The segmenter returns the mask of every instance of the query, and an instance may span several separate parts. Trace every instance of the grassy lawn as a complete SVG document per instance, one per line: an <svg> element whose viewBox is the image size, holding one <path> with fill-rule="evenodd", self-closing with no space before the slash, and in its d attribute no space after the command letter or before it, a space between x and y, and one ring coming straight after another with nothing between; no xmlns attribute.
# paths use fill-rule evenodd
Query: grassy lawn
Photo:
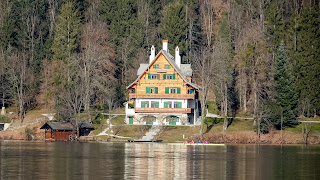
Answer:
<svg viewBox="0 0 320 180"><path fill-rule="evenodd" d="M125 115L120 115L118 116L117 116L111 119L111 124L116 125L125 124Z"/></svg>
<svg viewBox="0 0 320 180"><path fill-rule="evenodd" d="M151 127L152 126L142 125L116 125L113 129L114 133L117 135L126 137L130 137L130 139L139 139L147 133Z"/></svg>
<svg viewBox="0 0 320 180"><path fill-rule="evenodd" d="M200 128L199 126L165 126L162 133L156 138L164 141L162 142L172 142L181 141L185 141L186 140L182 138L184 133L185 137L186 138L193 136L198 135Z"/></svg>
<svg viewBox="0 0 320 180"><path fill-rule="evenodd" d="M253 120L243 119L234 119L232 122L232 123L227 129L228 132L237 131L251 131L249 130L253 131L254 129L253 124Z"/></svg>

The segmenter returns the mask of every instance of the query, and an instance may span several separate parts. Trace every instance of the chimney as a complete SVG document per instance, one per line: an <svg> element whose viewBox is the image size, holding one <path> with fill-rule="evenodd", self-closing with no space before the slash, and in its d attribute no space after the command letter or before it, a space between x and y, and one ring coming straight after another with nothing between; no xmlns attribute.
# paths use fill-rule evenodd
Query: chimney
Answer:
<svg viewBox="0 0 320 180"><path fill-rule="evenodd" d="M179 54L179 50L178 45L175 49L175 62L176 64L180 69L181 65L181 58Z"/></svg>
<svg viewBox="0 0 320 180"><path fill-rule="evenodd" d="M155 48L152 44L151 51L151 55L149 57L149 64L154 60L155 56Z"/></svg>
<svg viewBox="0 0 320 180"><path fill-rule="evenodd" d="M163 50L167 52L168 52L168 40L163 40Z"/></svg>

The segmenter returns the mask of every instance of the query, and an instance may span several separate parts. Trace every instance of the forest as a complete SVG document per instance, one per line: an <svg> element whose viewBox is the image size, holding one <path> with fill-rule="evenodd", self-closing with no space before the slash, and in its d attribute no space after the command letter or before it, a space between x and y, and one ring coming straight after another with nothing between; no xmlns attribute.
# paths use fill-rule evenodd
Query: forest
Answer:
<svg viewBox="0 0 320 180"><path fill-rule="evenodd" d="M90 120L90 111L113 109L122 106L129 99L126 87L135 80L139 64L148 62L151 46L155 45L157 53L161 48L161 42L165 39L169 41L169 51L174 52L175 46L179 46L183 63L191 63L193 70L193 81L201 86L200 97L204 112L205 104L213 102L217 113L225 117L240 114L252 116L262 132L267 132L270 127L280 128L294 124L298 116L314 117L320 114L320 0L314 0L109 0L0 0L0 102L2 107L15 107L21 124L27 112L36 108L48 108L56 112L59 120L77 118L82 113L87 113Z"/></svg>

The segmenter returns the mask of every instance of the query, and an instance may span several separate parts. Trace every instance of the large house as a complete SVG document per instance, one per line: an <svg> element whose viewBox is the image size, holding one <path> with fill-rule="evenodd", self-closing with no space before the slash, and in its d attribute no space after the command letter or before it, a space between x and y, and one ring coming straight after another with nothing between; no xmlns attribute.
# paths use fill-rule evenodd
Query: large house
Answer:
<svg viewBox="0 0 320 180"><path fill-rule="evenodd" d="M181 59L178 46L175 50L175 58L169 53L167 40L163 40L163 49L155 56L155 47L151 46L151 53L148 64L141 64L137 72L138 78L126 88L129 89L129 100L126 104L126 124L151 124L172 125L191 125L200 124L199 113L200 115L200 102L198 99L198 92L199 88L196 84L192 83L192 70L190 64L181 64Z"/></svg>

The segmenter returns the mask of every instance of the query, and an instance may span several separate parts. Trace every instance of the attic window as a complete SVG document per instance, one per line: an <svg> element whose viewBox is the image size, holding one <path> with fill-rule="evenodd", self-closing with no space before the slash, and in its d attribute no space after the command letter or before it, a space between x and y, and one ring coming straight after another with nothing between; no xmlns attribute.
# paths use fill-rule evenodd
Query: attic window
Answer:
<svg viewBox="0 0 320 180"><path fill-rule="evenodd" d="M148 74L148 79L159 79L159 78L158 74Z"/></svg>
<svg viewBox="0 0 320 180"><path fill-rule="evenodd" d="M159 64L154 64L153 67L155 69L159 69Z"/></svg>
<svg viewBox="0 0 320 180"><path fill-rule="evenodd" d="M164 68L166 69L170 69L171 66L167 64L166 63Z"/></svg>

